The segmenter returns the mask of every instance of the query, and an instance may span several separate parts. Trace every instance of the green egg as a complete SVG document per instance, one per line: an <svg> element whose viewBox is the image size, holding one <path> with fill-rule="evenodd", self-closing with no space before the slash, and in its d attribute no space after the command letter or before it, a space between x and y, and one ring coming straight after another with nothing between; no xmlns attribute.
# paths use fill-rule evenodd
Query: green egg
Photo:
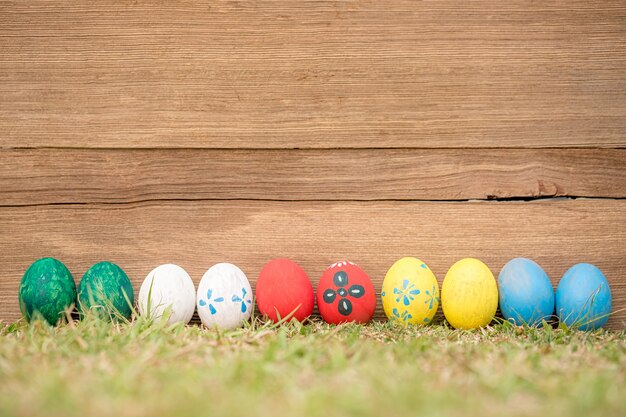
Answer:
<svg viewBox="0 0 626 417"><path fill-rule="evenodd" d="M65 317L65 311L69 309L75 304L77 295L75 283L69 270L63 263L53 258L42 258L32 263L25 273L21 281L18 293L19 305L23 316L29 321L38 318L42 318L50 324L55 325Z"/></svg>
<svg viewBox="0 0 626 417"><path fill-rule="evenodd" d="M83 276L78 288L78 304L82 314L91 309L104 318L122 318L130 319L132 311L131 307L134 303L134 297L132 285L126 273L118 266L111 262L99 262L91 267Z"/></svg>

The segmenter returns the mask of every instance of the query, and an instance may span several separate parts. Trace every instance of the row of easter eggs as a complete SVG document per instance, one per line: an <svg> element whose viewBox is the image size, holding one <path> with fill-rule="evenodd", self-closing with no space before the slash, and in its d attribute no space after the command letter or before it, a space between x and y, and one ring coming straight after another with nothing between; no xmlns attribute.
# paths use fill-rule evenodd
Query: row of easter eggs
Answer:
<svg viewBox="0 0 626 417"><path fill-rule="evenodd" d="M406 324L426 324L432 321L441 300L443 312L448 322L455 328L469 329L485 326L492 321L499 303L504 318L517 324L539 325L553 316L556 307L558 318L566 324L585 330L598 328L605 324L611 311L611 295L607 280L599 269L589 264L578 264L569 269L561 280L555 294L548 276L535 262L524 258L516 258L507 263L500 273L497 282L488 267L479 260L471 258L462 259L453 265L444 278L440 296L438 282L429 267L417 258L407 257L395 262L385 276L381 293L384 312L389 319ZM170 323L179 322L188 323L196 308L202 321L207 327L232 328L239 326L250 317L252 309L252 290L245 274L236 265L221 263L213 266L202 276L197 294L192 280L183 268L172 264L161 265L150 272L141 285L137 305L140 314L158 317L166 314ZM81 279L77 292L70 272L60 261L44 257L31 265L24 275L19 290L20 309L27 320L37 313L53 325L67 309L78 301L79 310L96 309L107 314L130 318L134 301L132 285L124 271L112 262L101 262L91 267ZM324 272L317 287L317 303L321 316L329 323L353 322L366 323L372 318L376 304L375 291L369 276L353 262L342 261L330 265ZM315 301L311 282L302 268L288 259L274 259L266 264L259 274L256 287L256 302L260 314L276 322L291 319L302 321L312 313Z"/></svg>
<svg viewBox="0 0 626 417"><path fill-rule="evenodd" d="M530 259L516 258L508 262L501 271L496 281L490 269L481 260L466 257L451 266L444 278L441 290L442 310L446 319L454 328L471 329L485 326L493 320L499 304L504 319L517 325L541 326L543 322L551 320L556 308L558 319L568 326L588 330L600 328L607 322L611 311L612 299L607 279L597 267L586 263L576 264L567 271L560 281L555 294L549 277L539 265ZM437 309L439 299L439 290L436 278L426 264L415 258L403 258L395 263L386 274L381 294L385 313L389 318L411 324L423 324L431 321Z"/></svg>

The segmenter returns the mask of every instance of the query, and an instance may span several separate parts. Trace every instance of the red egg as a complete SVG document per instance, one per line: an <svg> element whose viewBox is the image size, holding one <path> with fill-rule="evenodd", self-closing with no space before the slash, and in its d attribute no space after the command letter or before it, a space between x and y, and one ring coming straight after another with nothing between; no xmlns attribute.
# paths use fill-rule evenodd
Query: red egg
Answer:
<svg viewBox="0 0 626 417"><path fill-rule="evenodd" d="M358 266L348 261L341 261L333 264L325 270L318 284L317 291L317 300L318 308L323 319L327 322L333 324L348 322L366 323L372 318L376 305L376 294L369 276Z"/></svg>
<svg viewBox="0 0 626 417"><path fill-rule="evenodd" d="M256 285L256 302L260 313L275 322L290 315L300 322L311 315L314 307L314 296L312 284L303 269L297 264L287 259L275 259L268 262L260 272Z"/></svg>

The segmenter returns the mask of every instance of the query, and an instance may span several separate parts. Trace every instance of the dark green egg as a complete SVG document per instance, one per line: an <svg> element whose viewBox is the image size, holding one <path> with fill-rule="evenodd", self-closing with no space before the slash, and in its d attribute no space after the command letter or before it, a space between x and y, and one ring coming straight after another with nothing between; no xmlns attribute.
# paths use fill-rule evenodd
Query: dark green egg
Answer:
<svg viewBox="0 0 626 417"><path fill-rule="evenodd" d="M79 310L83 313L90 310L104 318L122 318L130 319L132 311L131 307L134 303L134 297L132 285L126 273L118 266L111 262L99 262L91 267L83 276L78 288L78 298Z"/></svg>
<svg viewBox="0 0 626 417"><path fill-rule="evenodd" d="M65 317L65 311L76 303L77 291L72 275L66 266L61 262L53 258L43 258L34 262L26 271L21 281L18 294L19 303L22 314L29 322L36 318L42 318L50 324L55 325Z"/></svg>

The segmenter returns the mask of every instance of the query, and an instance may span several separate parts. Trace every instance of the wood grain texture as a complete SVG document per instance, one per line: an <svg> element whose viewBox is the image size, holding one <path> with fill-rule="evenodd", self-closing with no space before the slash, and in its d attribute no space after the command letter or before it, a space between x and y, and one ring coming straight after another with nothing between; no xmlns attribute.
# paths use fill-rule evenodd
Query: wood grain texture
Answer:
<svg viewBox="0 0 626 417"><path fill-rule="evenodd" d="M147 147L243 148L550 147L626 147L626 4L623 0L513 1L482 0L473 2L392 0L388 1L133 1L0 1L0 147Z"/></svg>
<svg viewBox="0 0 626 417"><path fill-rule="evenodd" d="M626 149L518 149L372 150L122 150L52 149L21 150L0 150L0 205L21 205L108 202L133 202L149 200L252 199L285 200L454 200L561 196L626 198Z"/></svg>
<svg viewBox="0 0 626 417"><path fill-rule="evenodd" d="M542 265L555 284L570 265L583 261L594 263L604 271L610 283L614 298L613 315L608 325L614 329L626 327L626 200L560 200L562 201L449 203L417 202L171 202L113 205L14 207L0 208L0 223L3 229L0 241L0 269L4 272L0 284L0 319L7 321L19 318L17 291L22 274L33 260L43 256L54 256L67 263L77 282L91 264L103 260L113 260L127 271L136 290L151 269L160 263L173 262L186 268L197 284L204 271L214 263L228 261L240 265L254 284L262 265L272 257L289 257L301 264L315 284L324 268L334 261L347 258L361 265L371 276L378 292L385 272L401 256L417 256L428 264L441 282L449 267L460 258L469 256L482 258L496 275L505 262L516 256L530 257ZM382 318L380 303L375 317Z"/></svg>

